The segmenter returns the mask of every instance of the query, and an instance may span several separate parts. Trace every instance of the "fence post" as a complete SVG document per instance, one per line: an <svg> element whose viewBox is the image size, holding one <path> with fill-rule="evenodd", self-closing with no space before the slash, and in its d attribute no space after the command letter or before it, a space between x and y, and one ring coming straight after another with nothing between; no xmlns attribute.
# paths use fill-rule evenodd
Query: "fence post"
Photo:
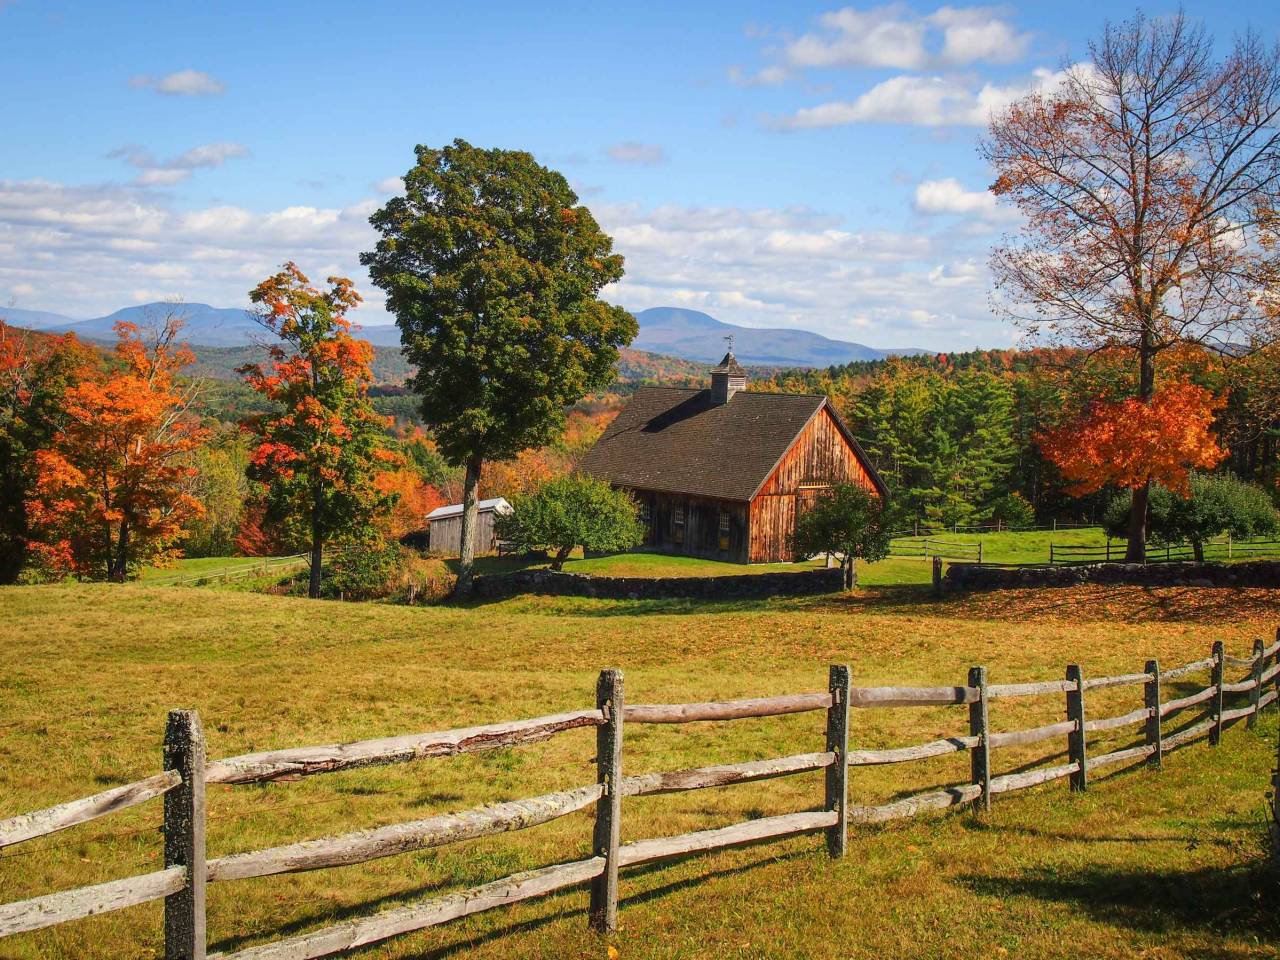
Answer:
<svg viewBox="0 0 1280 960"><path fill-rule="evenodd" d="M829 667L829 691L833 700L827 712L826 733L826 750L835 754L833 761L826 769L825 788L825 810L837 813L837 822L826 831L828 853L833 858L844 857L847 839L847 791L848 764L847 760L850 672L848 665L834 664Z"/></svg>
<svg viewBox="0 0 1280 960"><path fill-rule="evenodd" d="M1263 671L1264 661L1263 655L1264 645L1261 639L1256 639L1253 646L1253 656L1254 660L1251 672L1253 686L1250 692L1250 706L1254 709L1246 721L1246 727L1251 728L1255 726L1258 718L1259 708L1259 703L1261 696L1261 679Z"/></svg>
<svg viewBox="0 0 1280 960"><path fill-rule="evenodd" d="M1224 676L1224 645L1222 641L1215 641L1212 648L1213 663L1211 681L1215 691L1210 703L1210 714L1214 721L1209 733L1209 744L1214 747L1220 742L1223 728L1222 719L1224 700L1223 684Z"/></svg>
<svg viewBox="0 0 1280 960"><path fill-rule="evenodd" d="M991 782L989 749L988 745L989 727L987 688L987 672L984 666L975 666L970 668L968 675L968 686L978 688L980 698L969 704L969 735L979 737L979 744L971 749L971 782L982 787L980 802L982 811L989 811L991 806L991 797L990 788Z"/></svg>
<svg viewBox="0 0 1280 960"><path fill-rule="evenodd" d="M1147 765L1162 768L1162 741L1160 671L1158 660L1147 660L1143 671L1153 677L1144 684L1144 703L1149 712L1145 727L1145 738L1147 746L1152 746L1154 750L1147 760Z"/></svg>
<svg viewBox="0 0 1280 960"><path fill-rule="evenodd" d="M983 562L983 543L979 541L978 548L978 554L977 561L980 566Z"/></svg>
<svg viewBox="0 0 1280 960"><path fill-rule="evenodd" d="M1070 786L1073 791L1083 791L1087 789L1085 714L1084 692L1082 671L1079 665L1071 664L1066 669L1066 679L1074 684L1074 688L1066 692L1066 706L1067 718L1076 722L1075 728L1068 736L1068 750L1069 762L1078 764L1078 770L1070 776Z"/></svg>
<svg viewBox="0 0 1280 960"><path fill-rule="evenodd" d="M610 669L600 672L597 687L597 707L604 712L606 722L597 728L597 782L604 788L597 802L593 849L594 855L604 857L606 861L603 873L592 880L589 913L590 927L601 932L613 932L617 925L618 881L618 855L620 844L620 790L623 736L623 674L621 670Z"/></svg>
<svg viewBox="0 0 1280 960"><path fill-rule="evenodd" d="M934 593L935 596L941 596L943 589L943 559L939 556L934 556L932 560L932 577Z"/></svg>
<svg viewBox="0 0 1280 960"><path fill-rule="evenodd" d="M163 748L164 770L178 770L182 778L181 785L165 794L163 810L164 861L166 867L186 867L186 882L181 890L166 897L164 902L165 960L204 960L206 953L206 856L205 833L206 809L205 784L206 750L199 714L193 710L174 710L169 712Z"/></svg>

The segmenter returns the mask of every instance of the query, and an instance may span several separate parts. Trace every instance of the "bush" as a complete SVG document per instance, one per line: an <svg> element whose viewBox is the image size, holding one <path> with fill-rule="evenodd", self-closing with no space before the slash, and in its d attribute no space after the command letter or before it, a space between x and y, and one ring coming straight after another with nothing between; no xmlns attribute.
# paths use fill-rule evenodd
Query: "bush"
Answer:
<svg viewBox="0 0 1280 960"><path fill-rule="evenodd" d="M800 560L824 553L840 554L846 589L856 585L856 559L875 562L886 557L889 551L890 531L895 519L894 512L882 498L855 484L844 483L836 485L811 508L797 519L793 536L793 551Z"/></svg>
<svg viewBox="0 0 1280 960"><path fill-rule="evenodd" d="M574 546L581 545L586 550L605 552L620 551L644 542L644 530L638 518L638 505L628 493L613 488L606 482L583 475L567 475L547 480L534 494L514 497L512 514L496 518L495 531L498 537L525 551L547 548L552 556L552 570L560 570Z"/></svg>
<svg viewBox="0 0 1280 960"><path fill-rule="evenodd" d="M1035 512L1031 504L1018 492L1012 492L994 500L991 507L991 520L1004 527L1013 529L1034 527L1035 523Z"/></svg>
<svg viewBox="0 0 1280 960"><path fill-rule="evenodd" d="M321 581L321 597L354 601L378 599L390 596L395 589L402 564L402 551L398 544L388 543L380 539L371 538L341 543L324 562Z"/></svg>
<svg viewBox="0 0 1280 960"><path fill-rule="evenodd" d="M1267 492L1230 474L1210 474L1193 472L1190 477L1188 497L1157 484L1151 486L1148 513L1148 540L1156 545L1191 543L1199 560L1203 559L1203 543L1225 533L1238 540L1274 534L1280 527L1280 518ZM1126 492L1110 500L1102 522L1109 536L1124 537L1128 531L1130 499Z"/></svg>

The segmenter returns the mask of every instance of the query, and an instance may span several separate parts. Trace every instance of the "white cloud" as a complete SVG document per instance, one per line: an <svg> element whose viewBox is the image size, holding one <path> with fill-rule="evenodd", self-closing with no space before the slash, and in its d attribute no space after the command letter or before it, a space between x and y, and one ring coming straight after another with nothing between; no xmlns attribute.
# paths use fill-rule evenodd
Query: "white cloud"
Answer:
<svg viewBox="0 0 1280 960"><path fill-rule="evenodd" d="M926 126L985 126L993 115L1032 91L1052 91L1066 78L1065 72L1038 68L1023 82L1004 85L985 83L976 88L964 77L935 75L931 76L899 75L881 82L851 101L833 101L800 109L775 123L781 128L794 129L830 127L864 123L900 124Z"/></svg>
<svg viewBox="0 0 1280 960"><path fill-rule="evenodd" d="M225 85L215 77L205 72L188 69L160 76L141 74L131 78L130 85L137 89L151 89L160 94L172 96L218 96L225 92Z"/></svg>
<svg viewBox="0 0 1280 960"><path fill-rule="evenodd" d="M996 197L989 191L968 191L954 177L938 180L925 180L917 185L914 196L914 208L919 212L927 214L993 215L1000 209Z"/></svg>
<svg viewBox="0 0 1280 960"><path fill-rule="evenodd" d="M793 69L841 67L922 70L982 63L1008 63L1023 58L1030 43L1030 35L1016 30L997 8L987 6L967 7L944 6L929 14L918 15L901 2L865 10L847 7L823 14L819 19L820 29L794 38L781 49L781 60Z"/></svg>
<svg viewBox="0 0 1280 960"><path fill-rule="evenodd" d="M376 192L383 195L388 195L399 194L403 191L405 186L403 178L398 176L384 178L376 182L373 187Z"/></svg>
<svg viewBox="0 0 1280 960"><path fill-rule="evenodd" d="M648 166L655 166L665 163L667 159L666 153L663 147L659 145L646 144L634 141L625 141L611 145L605 149L605 153L609 158L618 163Z"/></svg>
<svg viewBox="0 0 1280 960"><path fill-rule="evenodd" d="M917 346L928 349L1011 342L1005 326L988 315L984 255L987 237L969 234L944 221L938 230L861 230L830 214L811 209L660 206L594 204L593 211L626 259L626 276L605 295L632 309L681 304L707 310L727 321L754 326L800 327L877 346ZM228 205L180 210L164 194L126 186L75 187L47 181L0 181L0 301L82 317L102 315L129 303L173 297L228 306L246 305L247 291L290 259L314 277L335 273L352 277L367 301L357 318L365 324L385 321L382 298L357 260L377 239L366 219L380 202L373 198L338 209L301 206L259 211Z"/></svg>
<svg viewBox="0 0 1280 960"><path fill-rule="evenodd" d="M364 322L381 320L381 293L370 286L357 255L371 246L376 236L366 220L376 204L372 200L342 208L291 207L261 213L229 205L185 211L174 208L163 195L128 187L75 187L42 180L0 181L0 301L21 297L20 306L50 309L76 317L98 316L140 300L174 297L229 306L247 305L247 291L289 259L316 276L338 273L355 279L368 305L360 311Z"/></svg>
<svg viewBox="0 0 1280 960"><path fill-rule="evenodd" d="M134 184L141 186L172 186L189 178L196 169L221 167L227 160L249 156L249 149L241 144L229 142L217 142L194 147L166 161L158 161L145 149L136 145L125 145L111 152L109 157L123 160L130 165L143 171L135 179Z"/></svg>

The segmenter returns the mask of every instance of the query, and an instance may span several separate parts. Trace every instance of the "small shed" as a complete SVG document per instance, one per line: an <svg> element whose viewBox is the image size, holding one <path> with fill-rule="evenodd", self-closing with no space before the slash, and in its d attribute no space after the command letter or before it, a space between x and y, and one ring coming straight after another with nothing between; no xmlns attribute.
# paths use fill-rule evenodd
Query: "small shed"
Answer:
<svg viewBox="0 0 1280 960"><path fill-rule="evenodd" d="M429 531L429 551L452 556L460 555L460 547L463 504L453 504L439 507L429 513L426 518ZM475 550L478 555L495 551L494 517L498 515L506 515L512 511L511 505L502 496L478 501Z"/></svg>

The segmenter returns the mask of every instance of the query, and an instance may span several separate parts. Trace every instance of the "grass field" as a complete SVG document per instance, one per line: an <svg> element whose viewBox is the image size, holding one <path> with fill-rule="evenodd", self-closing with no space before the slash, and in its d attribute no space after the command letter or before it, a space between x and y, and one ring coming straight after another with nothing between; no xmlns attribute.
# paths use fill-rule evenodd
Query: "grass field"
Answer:
<svg viewBox="0 0 1280 960"><path fill-rule="evenodd" d="M962 683L969 664L987 664L993 682L1061 677L1065 662L1082 662L1087 675L1133 671L1150 655L1169 665L1203 657L1214 638L1243 655L1255 637L1273 635L1280 610L1268 591L1103 589L993 594L935 602L923 590L868 590L846 597L712 604L525 598L493 604L431 608L329 603L216 590L151 587L142 584L6 588L0 603L0 817L71 799L158 771L165 711L181 705L200 709L214 756L511 719L589 705L599 667L622 666L630 702L703 700L822 689L828 662L848 661L857 683ZM1071 795L1063 782L999 798L989 817L962 812L854 831L846 860L827 861L819 838L806 838L624 873L620 933L607 941L586 931L586 892L576 891L391 941L363 955L384 958L595 958L613 944L623 958L744 957L1276 957L1277 911L1263 897L1264 796L1276 751L1274 714L1250 732L1237 725L1215 751L1201 744L1170 756L1162 773L1140 769L1099 776L1087 795ZM215 789L210 796L211 856L400 821L592 781L592 734L577 731L521 750L347 772L275 785ZM212 885L209 933L215 950L235 949L524 869L583 856L589 850L590 818L584 813L523 832L334 870ZM0 852L0 902L158 868L158 803ZM688 767L821 749L820 714L712 725L630 728L626 739L628 772ZM624 802L623 840L678 833L820 804L821 776L809 776ZM159 946L159 906L152 904L0 942L3 958L154 957ZM855 712L851 746L902 745L965 731L964 708ZM852 802L861 804L967 778L967 758L955 756L852 773ZM1061 719L1062 704L1051 699L993 703L993 728L1012 729ZM1136 707L1137 687L1091 693L1093 717ZM997 774L1024 764L1035 747L996 753ZM1096 752L1124 742L1104 735L1090 745Z"/></svg>

